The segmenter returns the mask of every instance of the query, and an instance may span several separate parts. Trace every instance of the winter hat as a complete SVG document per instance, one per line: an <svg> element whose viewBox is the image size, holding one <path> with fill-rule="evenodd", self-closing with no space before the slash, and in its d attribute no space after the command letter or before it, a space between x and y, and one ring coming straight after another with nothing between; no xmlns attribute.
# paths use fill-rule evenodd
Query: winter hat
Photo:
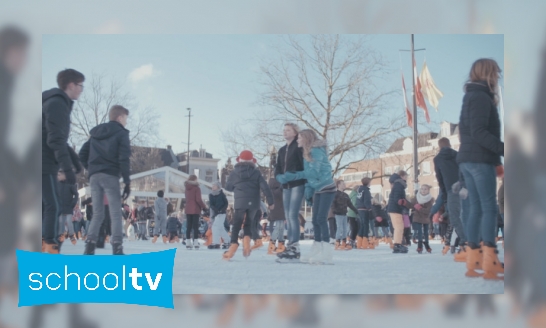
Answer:
<svg viewBox="0 0 546 328"><path fill-rule="evenodd" d="M236 161L239 162L250 162L257 163L256 159L253 157L253 153L251 151L247 150L243 150L237 158Z"/></svg>

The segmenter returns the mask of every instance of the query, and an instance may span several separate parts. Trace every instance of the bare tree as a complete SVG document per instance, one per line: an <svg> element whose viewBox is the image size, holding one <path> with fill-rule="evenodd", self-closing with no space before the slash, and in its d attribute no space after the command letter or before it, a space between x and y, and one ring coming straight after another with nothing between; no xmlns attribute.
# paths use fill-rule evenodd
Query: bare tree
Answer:
<svg viewBox="0 0 546 328"><path fill-rule="evenodd" d="M389 113L388 96L398 91L381 90L378 86L387 71L384 59L368 45L365 37L343 37L336 35L318 35L306 37L286 37L284 47L278 49L279 58L262 65L261 72L263 91L260 96L258 103L263 109L247 124L248 128L240 125L227 130L223 134L228 156L232 156L243 147L253 150L259 158L265 158L272 145L282 145L282 124L287 121L297 122L301 127L315 131L319 137L326 139L329 145L329 157L333 164L333 175L353 163L377 154L385 149L388 136L404 127L404 117Z"/></svg>
<svg viewBox="0 0 546 328"><path fill-rule="evenodd" d="M71 134L70 138L73 145L79 147L89 138L91 129L100 124L108 122L108 111L112 105L121 105L129 109L130 113L127 128L130 132L131 144L146 146L156 145L159 141L157 128L160 115L154 108L150 106L142 107L137 104L134 96L125 90L122 83L103 74L93 74L90 80L86 82L86 88L74 109L71 116Z"/></svg>
<svg viewBox="0 0 546 328"><path fill-rule="evenodd" d="M150 170L164 166L161 156L159 148L136 147L132 147L132 153L130 161L131 169L131 173L134 174Z"/></svg>

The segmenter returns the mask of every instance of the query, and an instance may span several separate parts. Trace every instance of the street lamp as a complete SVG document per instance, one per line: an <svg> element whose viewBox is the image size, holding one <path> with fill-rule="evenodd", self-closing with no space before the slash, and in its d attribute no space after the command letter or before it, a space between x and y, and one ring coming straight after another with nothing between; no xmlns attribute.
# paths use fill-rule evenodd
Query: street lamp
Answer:
<svg viewBox="0 0 546 328"><path fill-rule="evenodd" d="M191 175L190 170L190 136L191 118L191 108L187 108L187 109L189 113L187 117L189 118L188 125L188 141L187 152L188 150L187 159L187 165L188 175Z"/></svg>

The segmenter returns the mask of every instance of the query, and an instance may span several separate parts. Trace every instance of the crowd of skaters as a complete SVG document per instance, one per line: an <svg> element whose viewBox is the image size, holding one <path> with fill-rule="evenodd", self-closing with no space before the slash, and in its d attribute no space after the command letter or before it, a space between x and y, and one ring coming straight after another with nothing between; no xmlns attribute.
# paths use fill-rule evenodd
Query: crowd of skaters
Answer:
<svg viewBox="0 0 546 328"><path fill-rule="evenodd" d="M286 144L279 149L273 180L266 181L258 169L252 151L242 151L224 189L234 193L234 203L231 211L220 184L215 184L209 197L209 209L203 201L197 177L192 174L185 184L185 207L176 213L159 190L152 210L142 204L134 204L132 211L122 203L130 195L129 162L130 153L129 131L125 129L129 113L126 108L115 104L109 111L109 121L92 129L90 137L77 155L67 144L71 107L83 90L84 75L70 68L58 74L59 87L43 92L42 152L43 212L43 251L51 253L59 253L66 225L72 243L81 233L69 223L80 221L74 199L75 176L85 167L89 173L92 198L92 214L85 230L86 242L84 254L93 254L103 235L112 245L114 254L123 254L122 238L137 234L140 239L146 239L149 221L154 220L152 242L180 242L180 236L188 249L200 248L199 237L204 238L209 249L225 248L222 258L229 261L243 244L242 254L246 257L269 240L268 254L276 254L278 262L334 263L334 250L371 250L376 248L381 240L390 245L396 255L407 253L412 240L417 243L417 253L432 252L428 239L439 233L444 244L442 253L453 252L455 261L467 263L467 276L503 280L504 266L498 259L497 242L498 229L502 228L504 195L497 197L497 177L503 177L504 144L501 139L496 90L501 71L496 62L490 59L480 59L473 64L466 84L459 124L460 147L458 152L452 149L448 138L439 139L439 151L434 160L440 192L437 200L430 193L431 186L422 185L414 196L407 189L408 172L400 171L390 175L391 192L387 204L382 204L370 194L371 178L363 178L360 185L347 194L344 181L333 179L327 143L311 129L300 130L294 122L285 124L283 132ZM300 211L304 201L312 207L313 243L309 252L301 254L299 244L301 236ZM202 220L208 226L202 234L199 230ZM267 220L271 227L271 236L266 236ZM120 176L125 186L121 196ZM458 237L452 246L453 230ZM181 234L185 222L185 237Z"/></svg>

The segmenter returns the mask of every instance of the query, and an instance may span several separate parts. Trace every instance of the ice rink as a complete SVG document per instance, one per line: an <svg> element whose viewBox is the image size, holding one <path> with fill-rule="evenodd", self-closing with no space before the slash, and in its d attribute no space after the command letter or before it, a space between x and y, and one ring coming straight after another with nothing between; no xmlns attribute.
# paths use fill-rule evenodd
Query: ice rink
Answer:
<svg viewBox="0 0 546 328"><path fill-rule="evenodd" d="M128 254L152 252L177 247L173 280L173 294L180 294L500 294L504 293L504 281L486 281L481 278L474 279L465 277L466 264L454 262L452 254L443 256L441 252L442 246L438 240L431 241L432 254L417 254L415 245L410 246L409 254L394 254L387 244L381 244L374 250L333 251L335 265L283 264L275 262L276 256L267 254L267 245L256 250L246 259L242 255L242 244L230 263L222 260L223 250L209 250L203 246L198 250L187 250L183 244L164 244L159 241L154 245L149 241L130 241L124 240L124 252ZM63 243L61 254L83 254L84 242L79 241L75 246L67 242ZM310 250L312 241L300 241L302 254ZM98 249L96 254L111 254L111 245L106 245L105 249ZM504 261L504 251L499 242L499 260Z"/></svg>

